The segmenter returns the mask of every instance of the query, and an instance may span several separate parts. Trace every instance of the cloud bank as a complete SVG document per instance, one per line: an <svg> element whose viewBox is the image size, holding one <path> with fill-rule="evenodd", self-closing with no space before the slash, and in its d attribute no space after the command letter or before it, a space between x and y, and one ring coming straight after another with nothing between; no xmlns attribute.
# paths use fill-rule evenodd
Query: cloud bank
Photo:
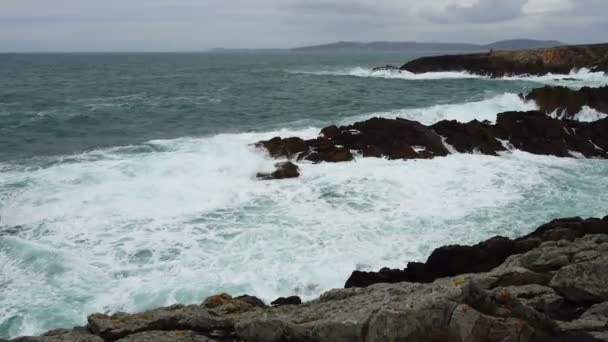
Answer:
<svg viewBox="0 0 608 342"><path fill-rule="evenodd" d="M348 40L359 41L387 40L400 41L484 42L514 38L556 39L571 43L599 42L606 39L608 0L343 0L119 0L93 1L89 0L4 0L0 6L0 51L196 51L217 47L242 48L281 48Z"/></svg>

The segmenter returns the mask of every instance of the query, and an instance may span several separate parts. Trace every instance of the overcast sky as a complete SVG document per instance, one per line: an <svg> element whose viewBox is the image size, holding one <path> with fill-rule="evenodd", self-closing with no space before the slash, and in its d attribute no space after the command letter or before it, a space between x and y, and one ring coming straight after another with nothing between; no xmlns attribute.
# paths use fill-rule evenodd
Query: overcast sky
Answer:
<svg viewBox="0 0 608 342"><path fill-rule="evenodd" d="M501 39L520 38L553 39L571 43L584 43L608 41L608 0L100 0L0 0L0 51L190 51L216 47L247 48L291 47L345 40L362 41L386 40L395 41L478 42L486 43Z"/></svg>

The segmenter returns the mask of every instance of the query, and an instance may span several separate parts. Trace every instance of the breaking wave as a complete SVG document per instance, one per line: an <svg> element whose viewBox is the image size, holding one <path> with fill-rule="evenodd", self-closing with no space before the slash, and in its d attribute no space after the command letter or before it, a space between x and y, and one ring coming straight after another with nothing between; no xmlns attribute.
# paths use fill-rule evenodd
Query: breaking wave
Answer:
<svg viewBox="0 0 608 342"><path fill-rule="evenodd" d="M371 68L357 67L351 68L343 68L331 70L311 71L292 71L296 73L323 76L342 76L365 77L390 79L413 80L431 80L454 79L492 79L492 78L480 75L473 74L466 72L432 72L416 74L406 71L399 71L383 70L375 71ZM595 72L584 68L577 71L573 71L568 74L549 74L542 76L508 76L495 79L495 80L516 81L527 81L552 85L560 85L572 87L593 86L601 86L608 85L608 75L603 72Z"/></svg>

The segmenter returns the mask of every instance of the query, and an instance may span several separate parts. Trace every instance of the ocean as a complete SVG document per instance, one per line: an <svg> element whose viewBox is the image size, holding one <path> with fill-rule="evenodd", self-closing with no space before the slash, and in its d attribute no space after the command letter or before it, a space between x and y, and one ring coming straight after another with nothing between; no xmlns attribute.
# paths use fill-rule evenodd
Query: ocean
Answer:
<svg viewBox="0 0 608 342"><path fill-rule="evenodd" d="M607 85L608 75L584 70L567 75L491 79L462 73L417 74L370 71L375 65L400 64L424 54L392 53L214 52L181 54L0 54L0 339L40 333L50 329L86 324L86 315L96 312L137 311L178 303L199 303L207 296L221 292L256 295L269 302L279 296L298 295L308 300L330 289L342 286L353 270L377 270L383 267L403 268L408 261L424 261L436 247L448 244L472 244L496 235L516 237L553 218L574 216L602 217L608 214L608 161L550 157L512 151L496 157L477 154L457 154L430 160L392 161L372 158L337 164L300 164L302 176L294 180L258 181L255 173L272 170L275 161L250 144L276 136L314 137L328 124L346 124L373 117L402 117L430 124L443 120L495 120L497 112L536 109L535 104L522 101L517 94L548 84L574 87ZM605 115L588 110L579 115L579 120L594 120Z"/></svg>

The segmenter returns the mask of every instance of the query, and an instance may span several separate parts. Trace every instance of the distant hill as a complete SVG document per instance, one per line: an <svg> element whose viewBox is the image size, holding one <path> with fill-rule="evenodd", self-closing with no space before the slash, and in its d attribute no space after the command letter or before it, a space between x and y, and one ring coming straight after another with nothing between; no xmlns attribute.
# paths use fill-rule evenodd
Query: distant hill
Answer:
<svg viewBox="0 0 608 342"><path fill-rule="evenodd" d="M482 51L491 49L502 50L513 50L551 47L565 45L567 44L557 41L546 41L527 39L513 39L500 41L485 45L464 43L443 43L421 42L339 42L328 44L295 48L291 50L298 51L398 51Z"/></svg>
<svg viewBox="0 0 608 342"><path fill-rule="evenodd" d="M515 50L524 49L547 48L566 45L568 45L562 42L553 40L545 41L541 40L523 39L515 39L511 40L504 40L492 43L484 46L486 48L491 48L499 50Z"/></svg>

